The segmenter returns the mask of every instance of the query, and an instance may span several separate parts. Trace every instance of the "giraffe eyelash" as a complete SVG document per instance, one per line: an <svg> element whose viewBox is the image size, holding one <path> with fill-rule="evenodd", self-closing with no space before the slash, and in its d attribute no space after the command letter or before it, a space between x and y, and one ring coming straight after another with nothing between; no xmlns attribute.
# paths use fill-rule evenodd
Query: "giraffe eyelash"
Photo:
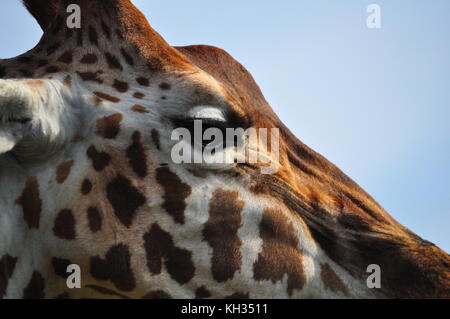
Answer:
<svg viewBox="0 0 450 319"><path fill-rule="evenodd" d="M222 145L227 145L226 140L226 132L228 128L231 128L231 125L227 121L223 121L218 119L214 119L208 118L209 119L193 118L186 118L182 119L176 119L172 120L177 128L184 128L188 130L191 134L191 136L195 136L195 130L196 122L201 121L202 126L201 127L201 136L204 136L204 134L207 130L212 128L217 129L221 131L223 136ZM208 146L212 141L210 140L204 140L202 137L201 143L201 147L204 148ZM190 140L193 147L195 143L195 140L194 139Z"/></svg>
<svg viewBox="0 0 450 319"><path fill-rule="evenodd" d="M15 118L9 117L11 118L5 117L0 117L0 123L17 123L25 125L26 124L30 123L33 120L30 118Z"/></svg>

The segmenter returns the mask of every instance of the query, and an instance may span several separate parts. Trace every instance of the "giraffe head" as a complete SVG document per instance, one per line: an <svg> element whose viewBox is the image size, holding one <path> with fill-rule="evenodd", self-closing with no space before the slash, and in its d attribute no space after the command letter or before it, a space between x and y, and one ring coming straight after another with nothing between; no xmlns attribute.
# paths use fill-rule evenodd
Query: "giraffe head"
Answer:
<svg viewBox="0 0 450 319"><path fill-rule="evenodd" d="M9 225L20 225L20 235L5 232L4 248L0 243L0 265L8 264L12 284L0 294L36 296L35 283L52 282L37 292L37 297L55 294L61 288L50 275L61 275L61 265L76 263L86 270L90 290L112 296L183 297L207 296L288 297L303 296L374 297L443 297L449 294L449 256L430 243L426 242L398 223L355 183L331 163L299 141L281 122L266 101L250 74L223 50L207 46L172 47L161 38L129 0L24 0L25 5L44 30L43 38L34 49L16 58L0 61L0 132L0 213ZM199 122L201 137L210 127L226 146L210 152L233 160L216 163L206 161L176 162L174 149L195 155L209 146L203 141L181 141L174 139L174 132L181 128L195 138ZM383 271L383 287L375 291L366 287L367 266L378 264ZM253 140L243 132L250 129L266 130L271 147L260 147L260 139ZM80 14L79 28L69 28L67 22L78 9ZM229 146L226 131L242 128ZM14 250L31 243L21 257ZM39 269L30 269L26 258L32 258ZM243 142L245 151L234 145L236 139ZM256 162L248 159L256 153Z"/></svg>

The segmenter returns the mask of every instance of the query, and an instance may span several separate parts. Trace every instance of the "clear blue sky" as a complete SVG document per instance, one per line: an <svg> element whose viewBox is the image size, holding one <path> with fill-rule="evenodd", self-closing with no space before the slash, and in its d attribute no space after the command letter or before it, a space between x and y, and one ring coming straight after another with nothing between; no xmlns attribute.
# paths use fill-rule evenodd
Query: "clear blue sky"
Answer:
<svg viewBox="0 0 450 319"><path fill-rule="evenodd" d="M281 118L301 140L335 163L372 195L398 220L420 235L450 252L450 35L450 0L401 0L391 1L339 0L282 0L278 1L246 0L213 1L209 0L165 1L135 0L135 4L146 14L152 25L171 45L210 44L224 48L251 71L271 105ZM3 0L0 6L0 58L12 57L36 45L41 33L39 27L21 6L19 0ZM366 7L372 3L378 3L382 9L382 29L372 31L366 27Z"/></svg>

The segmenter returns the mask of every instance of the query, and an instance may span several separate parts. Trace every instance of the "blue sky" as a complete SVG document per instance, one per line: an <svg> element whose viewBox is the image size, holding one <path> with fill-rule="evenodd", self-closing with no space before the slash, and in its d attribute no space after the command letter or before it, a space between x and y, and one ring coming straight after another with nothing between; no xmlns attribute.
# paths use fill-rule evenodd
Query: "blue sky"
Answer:
<svg viewBox="0 0 450 319"><path fill-rule="evenodd" d="M397 219L415 232L450 252L450 21L450 0L407 0L387 1L343 0L339 1L317 0L282 0L278 1L246 0L213 1L209 0L166 1L134 0L135 4L145 13L153 27L173 45L206 44L218 46L226 50L249 69L261 87L267 99L279 116L301 140L336 164L364 188ZM38 42L41 33L39 27L21 6L19 0L2 1L0 15L0 58L15 56L31 48ZM372 3L380 4L382 12L382 28L377 31L366 27L366 7Z"/></svg>

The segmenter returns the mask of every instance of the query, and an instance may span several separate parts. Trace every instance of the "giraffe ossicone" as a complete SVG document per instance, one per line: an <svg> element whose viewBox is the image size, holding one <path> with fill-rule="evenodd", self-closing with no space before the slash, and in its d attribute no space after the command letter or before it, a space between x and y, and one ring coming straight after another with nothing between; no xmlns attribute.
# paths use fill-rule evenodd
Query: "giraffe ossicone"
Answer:
<svg viewBox="0 0 450 319"><path fill-rule="evenodd" d="M445 252L419 237L396 221L362 189L334 165L299 141L277 117L248 71L223 50L208 46L172 47L150 27L146 19L129 0L23 0L25 5L45 32L35 48L15 58L0 60L0 298L379 298L448 298L450 294L450 258ZM249 153L241 153L234 143L218 151L234 160L216 165L204 161L189 163L173 161L172 152L178 141L171 138L174 131L184 127L193 137L196 121L201 121L200 140L186 142L183 147L190 152L207 150L215 132L223 143L227 130L239 133ZM379 265L381 272L381 289L367 287L368 265ZM72 265L79 265L81 288L71 289L66 283ZM66 22L73 12L67 10L69 5L80 6L80 28L68 28ZM276 170L265 175L268 162L276 164ZM244 135L246 130L255 130L258 139ZM270 132L278 132L274 139Z"/></svg>

